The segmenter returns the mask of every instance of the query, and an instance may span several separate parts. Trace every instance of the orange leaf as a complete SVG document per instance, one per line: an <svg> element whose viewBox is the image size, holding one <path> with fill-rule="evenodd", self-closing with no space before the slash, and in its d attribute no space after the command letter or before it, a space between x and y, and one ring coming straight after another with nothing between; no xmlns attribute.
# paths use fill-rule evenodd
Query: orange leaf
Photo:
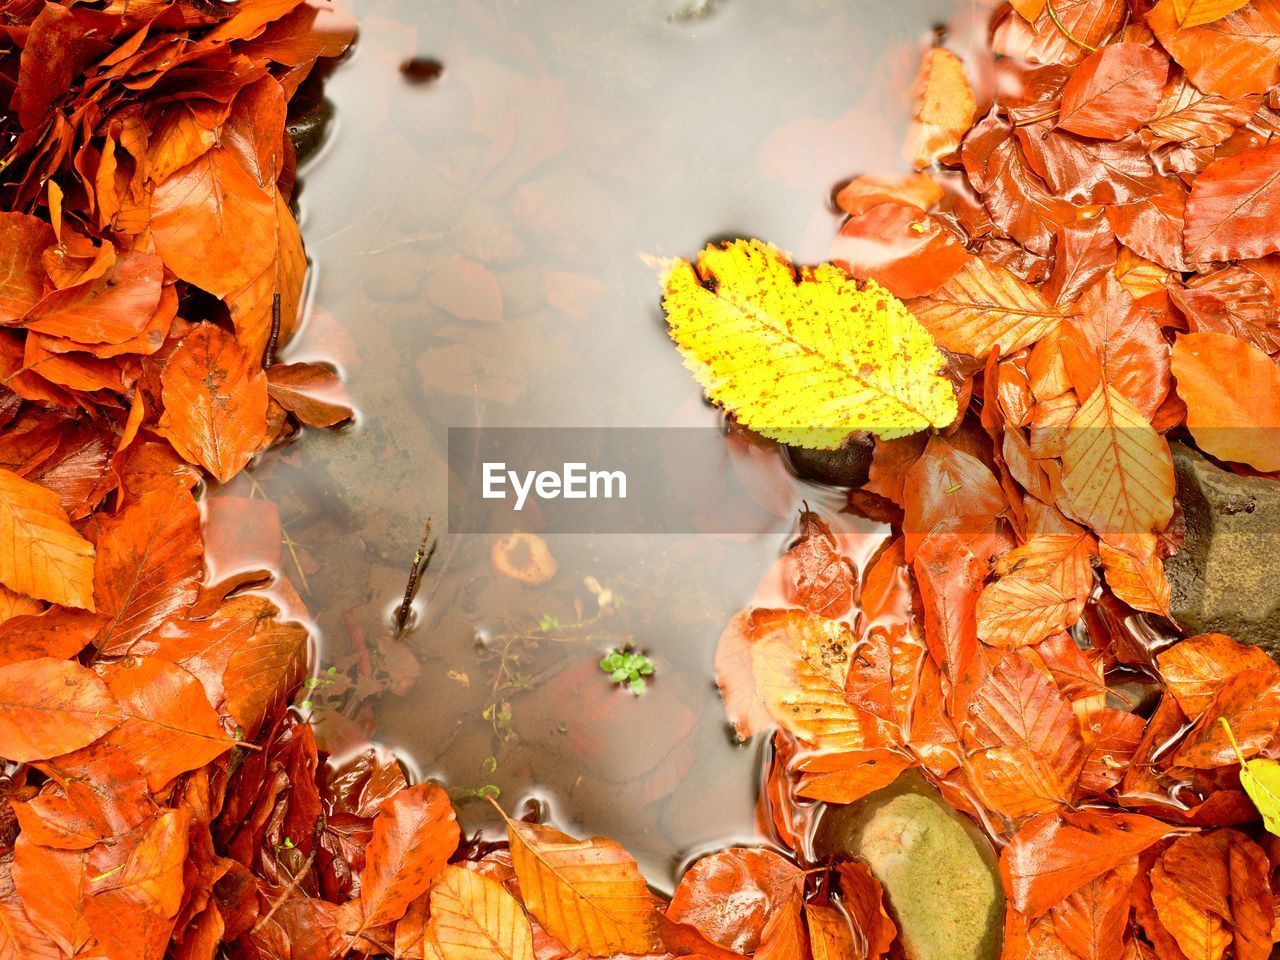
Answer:
<svg viewBox="0 0 1280 960"><path fill-rule="evenodd" d="M1146 16L1147 24L1176 62L1182 66L1198 88L1207 93L1228 97L1264 93L1280 80L1280 2L1276 0L1254 0L1213 23L1195 27L1179 27L1177 7L1186 0L1161 0Z"/></svg>
<svg viewBox="0 0 1280 960"><path fill-rule="evenodd" d="M1109 384L1101 385L1071 419L1064 446L1062 483L1071 514L1103 537L1161 531L1173 514L1174 472L1169 446L1135 407Z"/></svg>
<svg viewBox="0 0 1280 960"><path fill-rule="evenodd" d="M977 629L979 638L993 646L1018 647L1034 644L1073 625L1078 619L1093 588L1094 578L1090 561L1094 551L1091 536L1081 531L1075 534L1048 534L1035 536L1000 559L996 569L1001 578L985 587L977 605Z"/></svg>
<svg viewBox="0 0 1280 960"><path fill-rule="evenodd" d="M1219 459L1249 464L1262 472L1280 471L1280 371L1271 358L1252 344L1227 334L1211 332L1180 335L1172 348L1172 366L1178 394L1187 405L1187 424L1200 448Z"/></svg>
<svg viewBox="0 0 1280 960"><path fill-rule="evenodd" d="M275 364L266 371L269 396L304 423L316 427L328 427L352 418L353 414L347 394L336 374L327 368L313 363Z"/></svg>
<svg viewBox="0 0 1280 960"><path fill-rule="evenodd" d="M977 106L965 74L963 62L956 55L941 47L935 47L927 51L916 78L913 98L916 103L912 125L903 148L903 157L918 170L955 151L976 117Z"/></svg>
<svg viewBox="0 0 1280 960"><path fill-rule="evenodd" d="M24 324L29 330L86 344L120 344L140 334L154 317L161 301L164 265L156 254L126 252L117 255L114 262L104 274L79 284L51 292L30 309L24 318Z"/></svg>
<svg viewBox="0 0 1280 960"><path fill-rule="evenodd" d="M1263 650L1255 646L1245 646L1222 634L1207 634L1186 639L1162 651L1156 658L1159 671L1168 691L1188 717L1196 717L1208 708L1227 681L1237 674L1246 672L1269 673L1275 670L1274 664Z"/></svg>
<svg viewBox="0 0 1280 960"><path fill-rule="evenodd" d="M404 789L383 801L374 820L372 837L366 849L366 866L361 876L358 932L393 922L402 916L410 903L425 892L456 850L460 837L455 812L445 792L433 783L422 783Z"/></svg>
<svg viewBox="0 0 1280 960"><path fill-rule="evenodd" d="M1174 8L1178 24L1183 30L1213 22L1246 5L1250 0L1174 0Z"/></svg>
<svg viewBox="0 0 1280 960"><path fill-rule="evenodd" d="M701 858L688 869L681 879L666 914L672 921L693 926L710 941L724 948L749 954L757 948L767 922L787 904L799 899L803 886L803 873L796 865L768 849L731 848ZM731 896L736 907L725 911L724 905Z"/></svg>
<svg viewBox="0 0 1280 960"><path fill-rule="evenodd" d="M442 960L534 960L533 937L530 923L519 904L501 884L475 870L449 865L430 889L430 921L425 934L427 946L437 951Z"/></svg>
<svg viewBox="0 0 1280 960"><path fill-rule="evenodd" d="M1130 911L1130 889L1137 874L1138 862L1136 857L1131 857L1119 866L1085 884L1051 909L1050 913L1056 934L1079 960L1111 960L1123 956L1124 942Z"/></svg>
<svg viewBox="0 0 1280 960"><path fill-rule="evenodd" d="M0 211L0 323L12 323L22 317L43 295L46 276L42 261L42 253L56 242L54 231L49 224L35 217L16 212Z"/></svg>
<svg viewBox="0 0 1280 960"><path fill-rule="evenodd" d="M1160 100L1169 69L1168 59L1157 49L1142 43L1121 42L1107 45L1090 55L1076 68L1063 88L1057 127L1082 136L1108 140L1119 140L1134 132L1153 116Z"/></svg>
<svg viewBox="0 0 1280 960"><path fill-rule="evenodd" d="M1086 810L1041 815L1024 825L1005 848L1000 857L1000 870L1006 894L1016 909L1032 918L1038 917L1087 883L1101 876L1170 833L1175 829L1152 818L1136 814Z"/></svg>
<svg viewBox="0 0 1280 960"><path fill-rule="evenodd" d="M94 548L69 525L56 493L41 485L25 480L8 470L0 469L0 582L18 592L54 603L93 610Z"/></svg>
<svg viewBox="0 0 1280 960"><path fill-rule="evenodd" d="M97 540L98 557L95 572L95 598L98 610L109 617L96 642L107 656L125 655L133 643L194 603L204 565L199 509L189 490L177 484L173 484L147 493L119 513L101 520Z"/></svg>
<svg viewBox="0 0 1280 960"><path fill-rule="evenodd" d="M1117 597L1136 609L1164 616L1169 614L1171 598L1170 587L1158 549L1158 541L1154 535L1144 534L1130 537L1114 537L1110 543L1102 542L1099 551L1108 586Z"/></svg>
<svg viewBox="0 0 1280 960"><path fill-rule="evenodd" d="M120 714L111 692L93 672L75 662L41 658L0 667L0 756L13 761L26 762L58 756L84 747L121 723Z"/></svg>
<svg viewBox="0 0 1280 960"><path fill-rule="evenodd" d="M1062 316L1058 309L1047 302L1041 292L1004 267L973 257L953 276L932 293L909 302L908 307L945 349L983 359L994 350L1001 356L1006 356L1040 339L1060 324Z"/></svg>
<svg viewBox="0 0 1280 960"><path fill-rule="evenodd" d="M203 466L220 481L225 483L245 466L261 445L266 434L267 380L261 370L254 366L234 338L212 323L201 323L184 341L168 362L162 375L164 410L158 427L185 459Z"/></svg>

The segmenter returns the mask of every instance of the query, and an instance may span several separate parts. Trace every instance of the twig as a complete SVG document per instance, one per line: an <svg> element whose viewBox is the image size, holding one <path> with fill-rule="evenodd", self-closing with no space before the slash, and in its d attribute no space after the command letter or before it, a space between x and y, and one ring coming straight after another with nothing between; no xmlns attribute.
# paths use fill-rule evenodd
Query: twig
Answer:
<svg viewBox="0 0 1280 960"><path fill-rule="evenodd" d="M251 932L256 933L270 920L293 892L299 889L299 885L309 872L315 861L317 851L320 846L320 837L323 832L323 817L317 817L314 825L311 852L296 875L290 875L290 882L274 901L266 914L257 921Z"/></svg>
<svg viewBox="0 0 1280 960"><path fill-rule="evenodd" d="M409 614L418 589L420 578L429 563L435 548L429 545L432 529L432 518L428 517L420 543L414 556L403 600L397 612L396 621L396 639L401 638L405 631Z"/></svg>
<svg viewBox="0 0 1280 960"><path fill-rule="evenodd" d="M263 356L263 368L267 369L274 364L282 321L282 298L280 292L275 292L272 298L272 320L269 337Z"/></svg>

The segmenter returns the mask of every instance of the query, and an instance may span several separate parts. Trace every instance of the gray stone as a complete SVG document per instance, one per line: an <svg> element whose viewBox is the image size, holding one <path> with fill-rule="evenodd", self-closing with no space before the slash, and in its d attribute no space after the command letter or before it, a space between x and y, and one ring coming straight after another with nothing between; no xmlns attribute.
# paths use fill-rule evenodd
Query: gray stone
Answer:
<svg viewBox="0 0 1280 960"><path fill-rule="evenodd" d="M1280 660L1280 482L1266 478L1242 477L1217 466L1190 447L1177 443L1172 446L1177 478L1178 497L1185 519L1185 541L1178 554L1165 563L1170 584L1172 616L1187 634L1223 633L1242 643L1256 644Z"/></svg>
<svg viewBox="0 0 1280 960"><path fill-rule="evenodd" d="M844 853L865 862L883 886L888 907L899 928L899 942L906 960L995 960L1000 955L1005 902L992 845L970 819L951 808L919 773L910 770L889 786L853 804L827 808L815 834L815 852L822 857Z"/></svg>

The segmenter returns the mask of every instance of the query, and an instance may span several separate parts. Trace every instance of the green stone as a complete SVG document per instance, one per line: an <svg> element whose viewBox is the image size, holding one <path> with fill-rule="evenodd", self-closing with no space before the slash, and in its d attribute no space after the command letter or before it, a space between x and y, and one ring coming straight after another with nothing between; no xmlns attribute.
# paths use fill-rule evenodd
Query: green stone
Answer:
<svg viewBox="0 0 1280 960"><path fill-rule="evenodd" d="M906 960L998 960L1001 949L1005 902L993 847L972 821L949 806L920 774L910 770L889 786L851 805L827 807L815 835L815 851L822 857L845 854L865 862L884 888L887 905L899 929L899 942Z"/></svg>

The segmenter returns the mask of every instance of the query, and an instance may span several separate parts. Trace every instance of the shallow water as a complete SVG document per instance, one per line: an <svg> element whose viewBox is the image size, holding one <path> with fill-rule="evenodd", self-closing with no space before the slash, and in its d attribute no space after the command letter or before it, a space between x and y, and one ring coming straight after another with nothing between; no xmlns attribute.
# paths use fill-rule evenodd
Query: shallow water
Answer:
<svg viewBox="0 0 1280 960"><path fill-rule="evenodd" d="M442 534L403 647L385 640L424 518L447 516L445 438L449 426L707 426L719 423L663 333L654 274L638 255L693 255L709 238L758 235L809 261L823 259L839 221L829 202L832 186L858 173L895 171L915 65L940 24L966 33L986 12L947 0L720 0L703 5L672 0L591 3L557 0L364 0L359 47L326 86L338 114L321 153L303 168L302 223L315 267L309 320L283 357L336 362L360 411L356 424L334 433L314 433L255 470L256 491L279 502L287 536L285 570L320 626L323 666L340 666L313 694L321 730L334 746L369 730L421 773L445 781L471 827L492 825L493 812L473 794L492 784L509 810L536 796L565 830L613 836L628 847L658 886L668 884L682 860L703 849L754 838L759 749L732 743L714 687L712 656L716 638L792 535L801 500L837 510L840 496L793 480L771 448L724 442L725 468L745 471L775 519L752 534L733 536L550 536L559 574L533 588L492 573L489 536ZM596 665L603 651L629 643L649 653L658 667L643 697L614 689ZM863 524L867 553L881 533ZM389 675L394 689L370 704Z"/></svg>

